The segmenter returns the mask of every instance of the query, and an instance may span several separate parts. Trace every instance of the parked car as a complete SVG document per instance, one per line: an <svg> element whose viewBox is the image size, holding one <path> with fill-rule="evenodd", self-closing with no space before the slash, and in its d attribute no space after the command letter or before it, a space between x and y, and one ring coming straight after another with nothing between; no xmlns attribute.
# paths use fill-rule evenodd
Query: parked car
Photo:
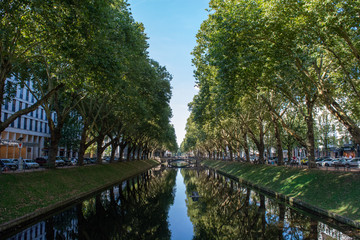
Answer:
<svg viewBox="0 0 360 240"><path fill-rule="evenodd" d="M15 163L10 159L1 159L0 162L1 160L2 164L4 167L9 169L10 170L16 170L18 167L16 163Z"/></svg>
<svg viewBox="0 0 360 240"><path fill-rule="evenodd" d="M31 159L23 159L23 163L24 169L27 169L38 168L41 166L33 160Z"/></svg>
<svg viewBox="0 0 360 240"><path fill-rule="evenodd" d="M95 164L97 160L97 158L95 157L91 158L90 159L90 163Z"/></svg>
<svg viewBox="0 0 360 240"><path fill-rule="evenodd" d="M39 164L41 166L46 166L48 162L46 158L42 157L39 157L35 159L35 162Z"/></svg>
<svg viewBox="0 0 360 240"><path fill-rule="evenodd" d="M65 165L70 166L72 165L71 159L67 158L64 158L63 156L63 160L65 163Z"/></svg>
<svg viewBox="0 0 360 240"><path fill-rule="evenodd" d="M3 171L9 171L10 169L6 166L5 165L1 160L0 162L0 173Z"/></svg>
<svg viewBox="0 0 360 240"><path fill-rule="evenodd" d="M360 158L352 158L354 159L350 159L346 162L346 166L349 167L355 167L360 168Z"/></svg>
<svg viewBox="0 0 360 240"><path fill-rule="evenodd" d="M83 162L85 163L83 164L90 164L91 163L91 159L89 158L84 158Z"/></svg>
<svg viewBox="0 0 360 240"><path fill-rule="evenodd" d="M78 159L76 158L71 158L70 162L72 163L70 164L74 166L78 164Z"/></svg>
<svg viewBox="0 0 360 240"><path fill-rule="evenodd" d="M60 167L65 166L65 161L61 158L63 157L57 156L59 157L56 157L55 163L55 167Z"/></svg>
<svg viewBox="0 0 360 240"><path fill-rule="evenodd" d="M297 165L299 164L299 160L295 158L296 159L292 158L291 160L287 162L287 164L292 166Z"/></svg>
<svg viewBox="0 0 360 240"><path fill-rule="evenodd" d="M322 167L322 163L324 159L325 158L319 158L315 159L315 161L316 165L320 167L321 165Z"/></svg>
<svg viewBox="0 0 360 240"><path fill-rule="evenodd" d="M329 158L325 159L322 161L322 166L325 167L332 166L333 164L333 160L335 159Z"/></svg>
<svg viewBox="0 0 360 240"><path fill-rule="evenodd" d="M307 165L308 163L308 158L305 158L300 160L301 165Z"/></svg>
<svg viewBox="0 0 360 240"><path fill-rule="evenodd" d="M336 167L345 167L347 162L348 161L344 158L336 158L338 159L334 159L333 162L333 166Z"/></svg>
<svg viewBox="0 0 360 240"><path fill-rule="evenodd" d="M278 162L278 158L276 157L269 157L268 163L274 165L272 164L277 164Z"/></svg>
<svg viewBox="0 0 360 240"><path fill-rule="evenodd" d="M110 161L110 157L108 156L104 156L106 157L102 158L102 162L105 163L109 163Z"/></svg>

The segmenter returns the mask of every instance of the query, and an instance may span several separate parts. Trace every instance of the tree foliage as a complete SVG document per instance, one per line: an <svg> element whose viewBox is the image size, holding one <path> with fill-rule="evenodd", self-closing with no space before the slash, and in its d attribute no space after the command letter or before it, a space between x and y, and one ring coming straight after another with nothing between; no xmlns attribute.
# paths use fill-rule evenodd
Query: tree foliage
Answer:
<svg viewBox="0 0 360 240"><path fill-rule="evenodd" d="M311 166L315 165L316 132L315 121L319 108L324 107L348 130L354 143L360 144L360 134L358 110L359 102L359 39L357 11L360 5L358 1L320 1L314 0L292 1L235 0L231 1L211 0L209 6L209 17L202 24L197 36L197 44L193 52L194 57L193 62L196 68L195 75L200 91L190 105L193 120L204 132L210 124L210 132L218 132L217 143L223 146L225 154L240 143L249 141L255 143L260 163L264 155L264 136L269 130L275 137L279 156L282 152L282 144L284 136L290 137L289 142L296 142L307 151ZM243 132L242 142L238 139L225 140L230 128L232 132ZM186 142L191 143L190 139L199 138L195 132L188 132ZM201 143L191 144L192 147L208 145L206 140ZM302 127L294 123L291 117L294 113L297 117L297 123L301 123ZM231 127L221 123L232 119ZM215 143L210 153L216 149Z"/></svg>

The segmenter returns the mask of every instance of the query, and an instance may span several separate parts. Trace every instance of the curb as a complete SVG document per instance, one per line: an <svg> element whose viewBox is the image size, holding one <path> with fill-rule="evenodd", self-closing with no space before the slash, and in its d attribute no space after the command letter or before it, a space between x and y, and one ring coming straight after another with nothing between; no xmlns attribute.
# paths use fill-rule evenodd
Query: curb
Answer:
<svg viewBox="0 0 360 240"><path fill-rule="evenodd" d="M70 207L76 203L81 202L87 198L97 193L101 192L110 187L116 184L136 176L143 172L147 171L157 166L158 165L152 165L138 172L126 177L127 178L122 178L112 182L105 185L72 197L64 201L53 204L49 206L45 207L23 216L9 221L2 224L0 224L0 240L8 231L9 233L11 228L18 229L24 228L26 226L32 223L34 220L39 219L39 220L49 215L57 212L64 208Z"/></svg>
<svg viewBox="0 0 360 240"><path fill-rule="evenodd" d="M327 210L309 204L297 198L287 196L269 189L250 182L242 178L238 178L223 171L212 168L205 166L208 168L213 170L218 173L236 181L242 184L246 185L263 193L284 201L290 205L295 207L299 207L303 209L317 214L318 215L323 216L334 219L339 222L346 224L359 229L360 227L360 222L344 217Z"/></svg>

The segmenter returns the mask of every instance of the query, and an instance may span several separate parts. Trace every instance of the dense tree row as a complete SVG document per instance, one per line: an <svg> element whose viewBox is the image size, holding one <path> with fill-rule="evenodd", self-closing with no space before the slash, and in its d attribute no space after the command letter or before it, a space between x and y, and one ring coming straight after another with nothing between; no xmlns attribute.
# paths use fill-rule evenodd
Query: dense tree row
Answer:
<svg viewBox="0 0 360 240"><path fill-rule="evenodd" d="M280 165L282 161L283 144L290 154L294 144L306 148L311 166L315 166L315 150L321 127L315 119L328 113L344 127L351 136L351 140L356 144L360 144L360 97L359 68L360 64L359 17L360 2L355 0L343 1L293 0L289 1L269 0L234 0L228 1L210 0L209 18L202 24L197 37L197 45L193 52L194 57L193 62L196 68L195 75L200 90L190 105L191 115L188 121L186 138L182 145L184 150L196 149L201 152L207 152L210 156L218 151L230 152L231 159L233 150L243 149L249 161L249 150L253 145L259 153L259 162L264 163L264 153L267 146L276 146Z"/></svg>
<svg viewBox="0 0 360 240"><path fill-rule="evenodd" d="M1 25L0 55L1 59L0 74L0 99L2 103L13 99L19 86L27 88L36 99L35 103L14 114L0 124L0 132L20 116L36 110L41 105L44 109L48 119L51 136L49 150L50 165L54 166L59 144L69 144L74 149L79 149L79 163L83 164L83 155L90 145L97 143L98 163L101 163L101 154L111 144L113 160L116 147L120 146L122 155L126 145L129 152L137 153L138 158L148 156L155 149L167 149L176 150L175 131L169 120L172 114L169 105L171 90L170 82L172 77L167 70L149 57L147 39L142 24L134 21L126 0L108 1L101 0L89 1L43 1L5 0L0 3Z"/></svg>

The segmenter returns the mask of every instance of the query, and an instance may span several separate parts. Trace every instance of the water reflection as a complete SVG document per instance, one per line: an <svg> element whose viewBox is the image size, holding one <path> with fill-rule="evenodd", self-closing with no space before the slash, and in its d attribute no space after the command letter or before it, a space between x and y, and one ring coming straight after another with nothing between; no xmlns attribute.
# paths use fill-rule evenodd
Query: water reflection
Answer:
<svg viewBox="0 0 360 240"><path fill-rule="evenodd" d="M9 239L170 239L171 234L169 230L167 219L169 207L173 202L174 198L173 191L175 184L176 171L152 172L153 178L150 174L140 176L120 184L112 188L61 213L51 217L13 236Z"/></svg>
<svg viewBox="0 0 360 240"><path fill-rule="evenodd" d="M246 187L242 187L237 183L209 171L182 171L187 189L187 197L188 214L191 220L194 225L195 235L193 239L354 239L347 235L324 224L285 205L256 192ZM197 191L200 197L197 201L193 201L193 193Z"/></svg>
<svg viewBox="0 0 360 240"><path fill-rule="evenodd" d="M339 239L355 239L354 234L356 230L339 227L313 218L283 204L240 185L213 172L187 169L182 169L177 182L176 180L177 170L149 171L137 177L119 184L102 193L35 224L9 238L10 239L94 239L169 239L177 237L178 239L191 238L195 240L200 239ZM172 224L172 218L177 219L186 212L189 217L185 216L180 224ZM193 236L189 236L183 226L190 225L193 230ZM174 211L169 212L170 207L178 210L179 214ZM186 195L179 196L178 194L183 194L186 190ZM174 201L176 191L176 197L179 201ZM5 236L0 236L1 240Z"/></svg>

